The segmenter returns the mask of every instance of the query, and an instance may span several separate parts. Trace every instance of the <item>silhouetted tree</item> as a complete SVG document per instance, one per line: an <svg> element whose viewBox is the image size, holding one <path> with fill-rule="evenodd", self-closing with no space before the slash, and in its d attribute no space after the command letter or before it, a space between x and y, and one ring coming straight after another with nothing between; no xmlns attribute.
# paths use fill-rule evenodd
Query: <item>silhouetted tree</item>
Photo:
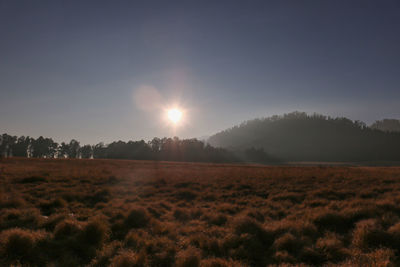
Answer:
<svg viewBox="0 0 400 267"><path fill-rule="evenodd" d="M68 150L67 154L69 158L78 158L79 156L80 144L77 140L73 139L69 142Z"/></svg>
<svg viewBox="0 0 400 267"><path fill-rule="evenodd" d="M370 127L370 128L379 130L387 132L400 132L400 120L392 119L382 119L384 120L377 121L373 123Z"/></svg>
<svg viewBox="0 0 400 267"><path fill-rule="evenodd" d="M63 158L67 157L70 149L69 146L69 144L67 144L64 142L63 141L59 147L58 146L57 153L57 157L59 158Z"/></svg>
<svg viewBox="0 0 400 267"><path fill-rule="evenodd" d="M17 140L12 146L13 156L20 157L27 157L29 153L29 151L30 145L32 141L30 137L26 137L22 136L17 139Z"/></svg>
<svg viewBox="0 0 400 267"><path fill-rule="evenodd" d="M17 138L16 136L12 136L7 134L3 134L2 136L1 134L0 145L0 155L4 157L9 157L13 156L13 152L12 149L16 142Z"/></svg>
<svg viewBox="0 0 400 267"><path fill-rule="evenodd" d="M85 158L87 159L92 158L93 154L93 149L91 145L85 145L80 148L79 153L81 156L81 158Z"/></svg>
<svg viewBox="0 0 400 267"><path fill-rule="evenodd" d="M32 142L32 156L38 158L44 158L42 157L49 158L53 158L55 155L57 150L58 144L54 142L51 138L45 138L41 136L37 139L33 139Z"/></svg>
<svg viewBox="0 0 400 267"><path fill-rule="evenodd" d="M161 149L161 143L162 143L160 138L154 137L156 138L153 138L150 142L149 140L149 145L153 153L158 153Z"/></svg>
<svg viewBox="0 0 400 267"><path fill-rule="evenodd" d="M93 157L96 158L106 158L106 146L102 142L98 144L96 144L93 148Z"/></svg>

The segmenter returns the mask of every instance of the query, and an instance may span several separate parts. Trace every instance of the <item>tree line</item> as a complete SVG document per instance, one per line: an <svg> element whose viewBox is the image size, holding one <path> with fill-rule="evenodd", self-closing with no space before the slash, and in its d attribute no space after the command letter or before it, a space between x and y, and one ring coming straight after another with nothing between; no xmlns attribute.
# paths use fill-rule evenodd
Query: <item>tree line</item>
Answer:
<svg viewBox="0 0 400 267"><path fill-rule="evenodd" d="M0 135L0 157L68 158L121 159L178 161L199 162L245 162L275 164L290 161L338 161L342 162L381 161L400 161L400 132L396 131L398 123L394 120L385 120L379 121L368 127L364 122L351 120L346 118L334 118L316 114L310 115L300 112L292 113L247 121L210 137L206 143L195 139L163 138L154 138L150 141L117 141L109 144L99 143L95 145L82 145L75 138L68 143L63 142L59 144L50 138L41 137L35 138L22 136L18 137L5 134Z"/></svg>
<svg viewBox="0 0 400 267"><path fill-rule="evenodd" d="M79 141L73 139L68 143L63 142L59 144L50 138L46 138L41 136L36 139L28 136L13 136L3 133L0 137L0 156L5 157L21 157L44 158L67 158L122 159L145 160L185 161L196 162L240 162L239 158L231 152L222 148L216 148L196 139L163 138L155 138L147 142L143 140L126 142L122 141L113 142L107 145L103 143L99 143L95 145L81 145Z"/></svg>

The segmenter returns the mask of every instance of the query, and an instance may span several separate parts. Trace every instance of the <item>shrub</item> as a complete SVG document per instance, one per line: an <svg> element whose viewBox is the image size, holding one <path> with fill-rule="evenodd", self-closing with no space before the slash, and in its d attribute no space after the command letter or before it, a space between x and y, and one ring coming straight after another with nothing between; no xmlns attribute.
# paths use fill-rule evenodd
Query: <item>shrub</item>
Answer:
<svg viewBox="0 0 400 267"><path fill-rule="evenodd" d="M138 231L136 230L132 230L125 236L124 243L126 247L131 248L136 251L138 251L141 249L145 248L149 243L150 241L150 244L154 245L152 242L152 237L147 234L147 232Z"/></svg>
<svg viewBox="0 0 400 267"><path fill-rule="evenodd" d="M151 207L148 207L147 210L152 216L156 218L160 218L160 216L164 213L158 209L155 209Z"/></svg>
<svg viewBox="0 0 400 267"><path fill-rule="evenodd" d="M39 257L37 249L38 243L46 238L46 233L41 231L33 231L25 230L18 228L6 230L0 233L0 252L2 257L10 261L17 260L21 262L27 262L34 263L38 261Z"/></svg>
<svg viewBox="0 0 400 267"><path fill-rule="evenodd" d="M19 208L24 207L27 205L26 201L22 197L12 196L12 197L2 200L1 199L0 206L2 208Z"/></svg>
<svg viewBox="0 0 400 267"><path fill-rule="evenodd" d="M254 220L247 217L243 218L241 218L237 219L234 223L234 230L237 235L245 234L249 234L260 237L260 238L265 239L269 237L267 232L259 223ZM272 243L273 240L268 240Z"/></svg>
<svg viewBox="0 0 400 267"><path fill-rule="evenodd" d="M57 209L63 208L67 206L67 204L65 200L61 198L57 198L50 201L44 201L40 203L40 207L42 211L42 213L48 215L52 213Z"/></svg>
<svg viewBox="0 0 400 267"><path fill-rule="evenodd" d="M285 233L284 235L275 240L273 245L276 250L285 250L293 254L300 250L301 249L303 245L301 241L291 234L289 233Z"/></svg>
<svg viewBox="0 0 400 267"><path fill-rule="evenodd" d="M121 252L118 255L113 258L110 265L108 266L113 267L133 267L138 266L137 261L137 256L133 251L129 250L125 250Z"/></svg>
<svg viewBox="0 0 400 267"><path fill-rule="evenodd" d="M175 262L176 249L175 248L175 242L167 238L163 237L156 238L151 238L145 241L145 243L142 248L142 252L146 254L146 259L147 265L154 266L163 266L167 267L169 266L173 266Z"/></svg>
<svg viewBox="0 0 400 267"><path fill-rule="evenodd" d="M376 205L365 205L360 204L360 206L344 209L343 212L344 214L348 219L349 224L352 226L358 221L367 219L374 218L381 215L380 214L381 210L378 209Z"/></svg>
<svg viewBox="0 0 400 267"><path fill-rule="evenodd" d="M67 239L78 234L82 231L82 224L77 221L73 219L65 219L57 224L54 230L54 235L56 239Z"/></svg>
<svg viewBox="0 0 400 267"><path fill-rule="evenodd" d="M304 248L303 248L298 258L301 262L303 262L313 266L322 266L322 264L326 261L326 257L319 251L314 248L310 247L306 247Z"/></svg>
<svg viewBox="0 0 400 267"><path fill-rule="evenodd" d="M391 237L390 238L393 243L391 247L399 249L400 247L400 223L396 223L388 229L388 233Z"/></svg>
<svg viewBox="0 0 400 267"><path fill-rule="evenodd" d="M185 222L189 220L190 218L190 217L187 211L179 208L178 208L176 209L175 209L173 214L174 218L181 222Z"/></svg>
<svg viewBox="0 0 400 267"><path fill-rule="evenodd" d="M303 221L295 220L291 220L286 219L270 224L269 223L269 227L274 233L274 235L279 236L277 235L282 235L288 232L291 233L296 236L302 236L306 238L314 239L318 237L320 234L317 229L315 225L307 220Z"/></svg>
<svg viewBox="0 0 400 267"><path fill-rule="evenodd" d="M224 203L219 205L218 210L223 213L226 213L230 215L233 215L239 212L239 207L236 206L232 204L231 204Z"/></svg>
<svg viewBox="0 0 400 267"><path fill-rule="evenodd" d="M400 221L400 219L397 214L394 213L390 211L388 211L378 218L379 222L382 226L382 227L386 229L396 224Z"/></svg>
<svg viewBox="0 0 400 267"><path fill-rule="evenodd" d="M235 258L241 259L247 261L252 265L260 266L269 263L271 253L270 248L274 240L273 234L265 229L257 222L250 218L246 217L237 219L234 223L234 236L229 237L225 240L223 245L224 249L230 253Z"/></svg>
<svg viewBox="0 0 400 267"><path fill-rule="evenodd" d="M274 260L277 262L293 263L296 262L296 258L291 255L288 251L284 250L279 250L281 251L276 251L275 255L274 256ZM279 266L281 266L280 264Z"/></svg>
<svg viewBox="0 0 400 267"><path fill-rule="evenodd" d="M44 218L40 214L39 210L35 209L3 209L1 214L0 227L6 229L15 227L33 229L37 228L42 222Z"/></svg>
<svg viewBox="0 0 400 267"><path fill-rule="evenodd" d="M400 222L398 223L397 223L391 226L388 230L388 232L397 238L400 238Z"/></svg>
<svg viewBox="0 0 400 267"><path fill-rule="evenodd" d="M247 214L248 217L253 218L259 222L264 222L265 218L263 214L260 212L256 210L251 210L253 211L249 211Z"/></svg>
<svg viewBox="0 0 400 267"><path fill-rule="evenodd" d="M108 236L108 227L102 223L94 220L87 223L79 222L74 219L67 219L57 224L54 230L54 235L55 239L53 244L58 248L52 253L57 257L65 257L65 255L71 254L71 257L76 257L76 260L81 262L81 265L89 263L96 255L96 251Z"/></svg>
<svg viewBox="0 0 400 267"><path fill-rule="evenodd" d="M202 195L202 200L208 202L212 202L217 200L217 196L215 194L209 193L204 194L206 195Z"/></svg>
<svg viewBox="0 0 400 267"><path fill-rule="evenodd" d="M201 209L197 208L198 209L193 209L190 211L190 215L192 219L199 219L204 213L205 212Z"/></svg>
<svg viewBox="0 0 400 267"><path fill-rule="evenodd" d="M202 249L205 254L209 255L218 256L222 256L223 253L218 240L213 238L208 238L206 237L204 242L201 245L200 243L200 248Z"/></svg>
<svg viewBox="0 0 400 267"><path fill-rule="evenodd" d="M83 241L86 243L97 247L101 245L109 236L110 230L108 224L106 223L102 220L97 218L98 219L93 219L92 221L88 222L81 233Z"/></svg>
<svg viewBox="0 0 400 267"><path fill-rule="evenodd" d="M111 224L111 228L112 238L115 239L122 240L125 236L126 234L129 230L125 222L125 220L116 220Z"/></svg>
<svg viewBox="0 0 400 267"><path fill-rule="evenodd" d="M91 262L88 266L89 267L97 267L110 266L111 262L118 253L119 252L121 252L123 248L123 244L121 242L117 241L112 241L104 246L98 251L96 256Z"/></svg>
<svg viewBox="0 0 400 267"><path fill-rule="evenodd" d="M385 246L390 243L391 236L382 229L382 227L374 220L370 219L368 220L364 220L357 223L355 228L353 232L353 237L352 244L357 247L361 249L366 250L372 248L377 248L381 246Z"/></svg>
<svg viewBox="0 0 400 267"><path fill-rule="evenodd" d="M62 198L68 202L81 201L82 201L87 197L81 192L74 192L66 191L68 192L63 192L61 195Z"/></svg>
<svg viewBox="0 0 400 267"><path fill-rule="evenodd" d="M91 204L95 204L99 202L108 202L111 196L111 190L107 188L103 189L101 189L95 192L93 195L89 196L89 200L93 203Z"/></svg>
<svg viewBox="0 0 400 267"><path fill-rule="evenodd" d="M346 216L338 212L329 210L327 211L322 211L321 213L317 214L314 220L314 224L322 231L326 230L341 233L345 233L350 230L353 226Z"/></svg>
<svg viewBox="0 0 400 267"><path fill-rule="evenodd" d="M369 253L365 254L358 252L353 252L352 257L340 266L347 267L362 267L366 266L377 267L388 267L395 266L395 253L393 250L386 248L379 248Z"/></svg>
<svg viewBox="0 0 400 267"><path fill-rule="evenodd" d="M22 211L19 209L3 209L2 212L2 216L1 216L4 221L17 220L21 218L22 216Z"/></svg>
<svg viewBox="0 0 400 267"><path fill-rule="evenodd" d="M199 234L194 234L190 236L190 244L201 249L204 257L210 257L208 256L218 257L222 256L222 249L219 241L218 238L212 237L209 236L204 234L198 233Z"/></svg>
<svg viewBox="0 0 400 267"><path fill-rule="evenodd" d="M176 266L179 267L196 267L200 265L200 252L199 250L192 247L191 247L187 249L178 253L176 257Z"/></svg>
<svg viewBox="0 0 400 267"><path fill-rule="evenodd" d="M217 214L219 215L215 215L208 218L208 223L212 225L222 226L223 225L227 222L227 218L226 216L222 214Z"/></svg>
<svg viewBox="0 0 400 267"><path fill-rule="evenodd" d="M53 231L54 229L57 224L66 219L66 215L64 214L54 214L46 218L42 224L42 228L43 227L48 231L54 232Z"/></svg>
<svg viewBox="0 0 400 267"><path fill-rule="evenodd" d="M125 219L125 223L127 227L132 228L142 228L147 226L150 220L150 218L147 212L143 209L137 208L139 209L131 209L128 215Z"/></svg>
<svg viewBox="0 0 400 267"><path fill-rule="evenodd" d="M347 257L349 256L350 252L344 247L343 242L339 239L337 235L333 233L328 233L323 237L319 238L316 243L316 247L325 257L327 261L334 262L339 262L343 260Z"/></svg>

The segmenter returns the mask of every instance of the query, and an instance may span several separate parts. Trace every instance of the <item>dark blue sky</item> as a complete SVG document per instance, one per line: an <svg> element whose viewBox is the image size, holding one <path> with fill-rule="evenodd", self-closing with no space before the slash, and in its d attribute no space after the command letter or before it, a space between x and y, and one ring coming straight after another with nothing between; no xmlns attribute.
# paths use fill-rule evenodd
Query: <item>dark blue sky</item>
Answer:
<svg viewBox="0 0 400 267"><path fill-rule="evenodd" d="M400 1L166 1L0 1L0 131L17 135L48 136L60 141L75 138L85 143L108 142L120 139L125 140L169 136L175 134L182 137L197 137L211 134L249 119L299 110L362 120L368 123L380 118L400 118ZM137 91L149 87L158 94L158 103L164 107L178 103L185 111L185 123L174 131L162 119L162 110L137 99Z"/></svg>

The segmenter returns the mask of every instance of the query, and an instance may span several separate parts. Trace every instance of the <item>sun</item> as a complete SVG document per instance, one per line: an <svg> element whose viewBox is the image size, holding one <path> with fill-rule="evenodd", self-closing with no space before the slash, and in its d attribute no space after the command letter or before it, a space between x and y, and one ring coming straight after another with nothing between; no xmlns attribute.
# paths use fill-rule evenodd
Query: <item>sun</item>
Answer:
<svg viewBox="0 0 400 267"><path fill-rule="evenodd" d="M173 123L175 124L179 123L182 118L182 111L176 108L172 108L174 109L169 109L167 112L168 119Z"/></svg>

